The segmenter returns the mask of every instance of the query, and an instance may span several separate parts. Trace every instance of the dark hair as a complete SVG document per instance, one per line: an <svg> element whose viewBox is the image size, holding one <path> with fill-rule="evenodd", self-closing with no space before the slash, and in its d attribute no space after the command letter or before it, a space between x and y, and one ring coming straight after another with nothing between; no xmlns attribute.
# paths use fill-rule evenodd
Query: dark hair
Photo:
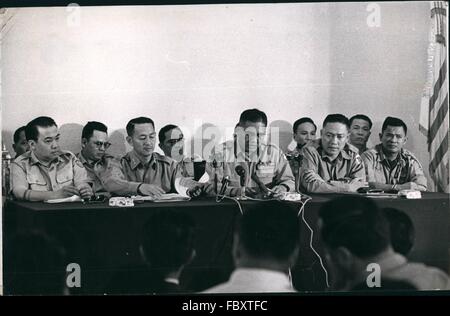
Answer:
<svg viewBox="0 0 450 316"><path fill-rule="evenodd" d="M382 127L382 133L386 130L388 126L400 127L404 127L403 128L406 136L407 132L407 127L405 123L400 119L395 117L390 117L389 115L384 121Z"/></svg>
<svg viewBox="0 0 450 316"><path fill-rule="evenodd" d="M349 119L349 123L351 127L352 122L356 119L360 119L368 122L369 124L369 128L371 129L373 124L372 123L371 119L367 116L363 114L357 114L353 116Z"/></svg>
<svg viewBox="0 0 450 316"><path fill-rule="evenodd" d="M153 129L155 126L153 120L147 117L138 117L129 121L126 126L127 135L129 136L133 136L134 131L136 123L137 124L144 124L149 123L153 125Z"/></svg>
<svg viewBox="0 0 450 316"><path fill-rule="evenodd" d="M384 250L389 246L390 242L389 224L381 211L377 206L374 201L365 197L355 196L342 196L326 202L319 210L319 215L322 221L321 235L325 244L331 248L345 247L355 255L361 258L367 258L378 254Z"/></svg>
<svg viewBox="0 0 450 316"><path fill-rule="evenodd" d="M18 128L14 133L13 138L13 142L16 144L20 139L20 135L22 131L25 132L26 126L22 126Z"/></svg>
<svg viewBox="0 0 450 316"><path fill-rule="evenodd" d="M39 136L38 127L48 127L57 126L57 125L53 119L49 117L43 116L41 116L34 119L27 124L25 128L26 139L28 140L32 140L37 141Z"/></svg>
<svg viewBox="0 0 450 316"><path fill-rule="evenodd" d="M158 134L158 138L160 143L162 144L165 140L165 133L173 129L178 128L178 126L172 124L168 124L161 128Z"/></svg>
<svg viewBox="0 0 450 316"><path fill-rule="evenodd" d="M345 116L341 114L329 114L325 119L323 122L323 126L324 128L327 123L341 123L347 126L348 130L350 128L350 124L348 118Z"/></svg>
<svg viewBox="0 0 450 316"><path fill-rule="evenodd" d="M17 234L5 243L4 269L5 273L4 277L5 293L9 295L62 295L64 288L64 281L66 268L65 255L65 251L57 242L41 232L35 231L31 232L24 232Z"/></svg>
<svg viewBox="0 0 450 316"><path fill-rule="evenodd" d="M147 262L151 268L163 274L177 270L183 265L187 263L191 256L194 249L195 225L193 219L187 214L165 209L152 215L144 226L143 231L142 246Z"/></svg>
<svg viewBox="0 0 450 316"><path fill-rule="evenodd" d="M274 259L278 261L287 260L289 257L299 245L299 231L297 214L290 206L283 202L277 201L271 201L267 202L261 202L246 210L238 223L237 231L240 244L248 254L255 258Z"/></svg>
<svg viewBox="0 0 450 316"><path fill-rule="evenodd" d="M311 123L315 128L315 130L317 130L317 126L316 125L312 119L308 117L302 117L294 122L293 129L293 133L295 134L297 132L298 126L304 123Z"/></svg>
<svg viewBox="0 0 450 316"><path fill-rule="evenodd" d="M95 130L107 133L107 126L104 124L100 122L94 121L90 121L83 127L82 134L82 139L86 139L89 140L92 136Z"/></svg>
<svg viewBox="0 0 450 316"><path fill-rule="evenodd" d="M415 234L414 226L409 216L404 212L394 208L384 208L383 212L389 223L391 238L391 243L394 250L402 255L407 256L414 244Z"/></svg>
<svg viewBox="0 0 450 316"><path fill-rule="evenodd" d="M265 113L255 108L253 109L248 109L241 113L239 120L239 124L246 121L253 122L260 122L264 123L265 126L267 126L267 117Z"/></svg>

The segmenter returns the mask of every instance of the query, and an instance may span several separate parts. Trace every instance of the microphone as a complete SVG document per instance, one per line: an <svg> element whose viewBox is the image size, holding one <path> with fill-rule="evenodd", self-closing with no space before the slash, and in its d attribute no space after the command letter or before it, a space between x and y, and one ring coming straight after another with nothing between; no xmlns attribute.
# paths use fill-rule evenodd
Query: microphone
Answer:
<svg viewBox="0 0 450 316"><path fill-rule="evenodd" d="M230 183L230 177L228 176L224 176L221 182L221 185L222 183L221 189L219 193L220 196L223 196L224 195L229 183Z"/></svg>
<svg viewBox="0 0 450 316"><path fill-rule="evenodd" d="M236 174L237 173L240 177L240 184L243 188L245 186L246 178L246 170L240 165L239 165L235 167Z"/></svg>
<svg viewBox="0 0 450 316"><path fill-rule="evenodd" d="M246 170L241 165L237 165L235 168L236 173L240 176L240 185L242 190L241 193L240 199L244 200L245 199L246 199L245 193L246 189L245 187L246 179Z"/></svg>

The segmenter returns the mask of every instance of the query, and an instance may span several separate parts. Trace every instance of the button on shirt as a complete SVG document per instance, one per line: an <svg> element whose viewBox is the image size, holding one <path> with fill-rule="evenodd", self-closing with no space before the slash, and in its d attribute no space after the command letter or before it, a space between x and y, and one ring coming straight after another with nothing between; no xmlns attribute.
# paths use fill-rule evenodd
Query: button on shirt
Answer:
<svg viewBox="0 0 450 316"><path fill-rule="evenodd" d="M240 187L240 178L235 170L236 166L241 165L246 171L247 176L245 186L258 189L258 185L251 176L256 175L263 184L270 188L281 184L285 186L287 191L295 191L294 177L288 162L285 156L279 148L271 144L261 144L259 157L249 158L241 151L235 153L234 144L233 140L222 144L223 151L219 153L213 153L206 167L210 179L214 179L214 175L217 174L219 184L224 176L230 176L230 187ZM214 168L214 160L216 163L217 168Z"/></svg>
<svg viewBox="0 0 450 316"><path fill-rule="evenodd" d="M296 292L291 283L288 276L281 272L272 270L252 268L238 268L232 273L228 282L219 285L211 288L202 293L261 293L265 292L271 293L292 292Z"/></svg>
<svg viewBox="0 0 450 316"><path fill-rule="evenodd" d="M176 161L170 157L164 156L154 152L148 164L144 165L140 160L134 149L119 160L115 159L111 161L106 170L101 177L104 186L108 191L117 195L138 195L137 188L142 183L153 184L163 189L166 193L173 192L177 192L175 185L175 179L181 178L181 183L189 188L195 186L197 182L182 177L180 169Z"/></svg>
<svg viewBox="0 0 450 316"><path fill-rule="evenodd" d="M74 154L68 151L61 151L57 158L51 162L47 167L39 161L33 152L27 152L15 159L11 166L11 179L12 191L15 197L19 199L25 199L25 194L27 190L44 191L56 191L66 186L73 186L77 187L84 185L88 182L87 173L82 164Z"/></svg>
<svg viewBox="0 0 450 316"><path fill-rule="evenodd" d="M90 161L83 156L81 152L77 154L77 157L86 169L88 181L93 185L93 192L102 192L106 191L101 180L101 174L105 172L109 163L115 158L109 155L103 155L102 159L94 162Z"/></svg>
<svg viewBox="0 0 450 316"><path fill-rule="evenodd" d="M364 182L366 177L363 163L357 149L350 144L346 144L344 148L332 162L331 159L322 148L320 139L302 149L303 158L301 167L299 172L300 176L301 190L307 192L320 193L349 192L349 186L346 182L352 179L359 178Z"/></svg>
<svg viewBox="0 0 450 316"><path fill-rule="evenodd" d="M387 184L402 184L412 182L412 188L417 190L426 191L427 189L427 180L424 174L421 164L413 154L405 149L402 149L396 160L390 163L383 153L382 144L378 144L374 148L367 151L362 154L362 158L364 162L368 182L373 182Z"/></svg>

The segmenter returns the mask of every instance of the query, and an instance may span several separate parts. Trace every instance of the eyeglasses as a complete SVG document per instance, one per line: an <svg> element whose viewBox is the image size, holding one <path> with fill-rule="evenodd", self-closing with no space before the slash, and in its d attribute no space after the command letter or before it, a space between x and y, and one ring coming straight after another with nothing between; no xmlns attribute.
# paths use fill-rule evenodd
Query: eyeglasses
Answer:
<svg viewBox="0 0 450 316"><path fill-rule="evenodd" d="M97 141L92 144L96 145L97 148L101 148L103 145L105 149L107 149L112 145L110 144L112 143L106 142Z"/></svg>
<svg viewBox="0 0 450 316"><path fill-rule="evenodd" d="M184 140L184 136L182 135L177 139L170 139L167 141L170 146L173 146L179 142Z"/></svg>

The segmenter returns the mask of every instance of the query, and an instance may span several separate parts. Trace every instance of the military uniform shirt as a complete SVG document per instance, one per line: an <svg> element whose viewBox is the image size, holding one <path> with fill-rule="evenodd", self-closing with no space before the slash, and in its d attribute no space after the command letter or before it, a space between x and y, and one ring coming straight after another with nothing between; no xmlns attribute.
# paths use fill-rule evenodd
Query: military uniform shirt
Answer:
<svg viewBox="0 0 450 316"><path fill-rule="evenodd" d="M48 167L41 163L37 158L33 152L29 151L15 159L11 165L11 179L12 191L15 197L19 199L25 199L25 195L28 190L43 191L56 191L66 186L73 186L78 187L88 182L87 173L82 164L74 154L68 151L61 151L57 158L50 163Z"/></svg>
<svg viewBox="0 0 450 316"><path fill-rule="evenodd" d="M170 157L164 156L154 152L149 162L146 166L141 162L134 150L133 150L119 160L115 159L109 164L105 173L101 176L104 186L108 191L117 195L138 195L137 189L141 183L153 184L160 187L167 193L171 192L173 193L177 192L175 185L175 178L181 178L182 183L188 187L192 187L198 184L194 181L181 177L181 172L176 161Z"/></svg>
<svg viewBox="0 0 450 316"><path fill-rule="evenodd" d="M382 150L382 144L378 144L373 148L363 153L362 158L364 162L368 182L373 182L387 184L402 184L412 182L412 188L417 190L426 191L427 189L427 180L424 174L423 169L420 163L414 155L406 149L402 149L397 158L393 163L392 168L390 165Z"/></svg>
<svg viewBox="0 0 450 316"><path fill-rule="evenodd" d="M105 172L109 163L115 158L110 155L104 155L101 160L91 163L83 156L81 152L77 154L77 157L86 169L87 173L88 182L92 184L94 193L97 192L105 192L106 190L103 185L101 178L101 174Z"/></svg>
<svg viewBox="0 0 450 316"><path fill-rule="evenodd" d="M216 173L220 190L220 182L224 176L230 176L230 187L240 188L240 178L235 169L237 165L242 165L245 169L247 173L246 181L245 185L255 189L259 188L258 183L253 180L251 175L254 174L259 178L259 180L269 188L279 185L284 185L287 191L295 191L294 177L288 162L285 156L279 148L271 144L260 144L260 155L254 159L246 159L243 151L235 153L234 145L234 141L229 141L221 145L223 149L221 153L213 153L206 167L210 180L210 184L214 179ZM216 168L213 167L216 163Z"/></svg>
<svg viewBox="0 0 450 316"><path fill-rule="evenodd" d="M321 145L321 140L319 139L312 144L307 146L302 149L303 158L301 167L299 172L300 176L301 190L306 192L319 193L349 192L349 186L346 182L352 179L359 178L364 182L366 177L363 163L358 151L354 146L347 144L334 161L331 161L329 156L326 154ZM312 179L308 178L312 175ZM336 181L332 183L329 181Z"/></svg>

